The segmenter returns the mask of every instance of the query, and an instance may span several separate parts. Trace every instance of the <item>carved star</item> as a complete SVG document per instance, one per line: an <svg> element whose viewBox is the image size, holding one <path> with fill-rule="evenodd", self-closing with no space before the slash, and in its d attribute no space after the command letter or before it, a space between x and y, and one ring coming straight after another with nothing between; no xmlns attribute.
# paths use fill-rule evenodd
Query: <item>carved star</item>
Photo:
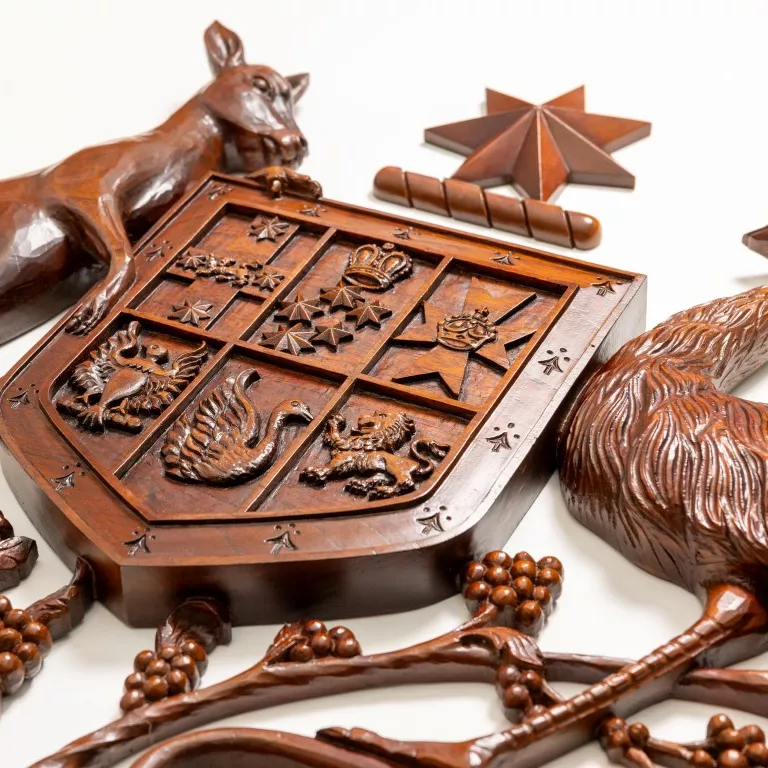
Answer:
<svg viewBox="0 0 768 768"><path fill-rule="evenodd" d="M289 300L282 302L282 307L275 315L275 319L284 319L292 323L297 322L308 325L312 325L312 318L316 315L325 313L323 309L320 305L320 299L307 300L299 293L296 297L293 301Z"/></svg>
<svg viewBox="0 0 768 768"><path fill-rule="evenodd" d="M284 275L276 273L266 273L260 277L253 280L253 284L262 290L273 291L284 279Z"/></svg>
<svg viewBox="0 0 768 768"><path fill-rule="evenodd" d="M314 348L310 341L315 335L315 331L310 329L306 329L299 323L287 329L280 324L277 331L272 333L264 332L261 345L294 355L299 355L303 352L315 352Z"/></svg>
<svg viewBox="0 0 768 768"><path fill-rule="evenodd" d="M186 297L181 305L173 305L173 311L168 315L169 319L177 320L182 323L189 324L199 327L202 320L210 319L211 315L209 311L213 309L213 304L202 300L197 300L193 303Z"/></svg>
<svg viewBox="0 0 768 768"><path fill-rule="evenodd" d="M505 321L525 308L535 299L536 293L526 293L513 299L492 297L482 286L482 282L473 276L466 295L461 315L469 316L480 310L487 310L487 339L475 348L460 349L446 346L440 340L440 324L450 318L452 314L428 301L423 302L424 323L413 327L395 338L395 342L429 346L428 350L409 357L393 380L405 383L437 377L453 397L459 398L470 358L475 357L501 371L506 371L509 366L507 348L526 341L537 332L535 328L521 327L519 323L502 325Z"/></svg>
<svg viewBox="0 0 768 768"><path fill-rule="evenodd" d="M362 302L358 301L356 308L346 313L346 319L355 320L355 327L360 328L368 324L374 325L375 327L380 328L382 319L391 315L392 311L382 305L376 300L369 302L366 301Z"/></svg>
<svg viewBox="0 0 768 768"><path fill-rule="evenodd" d="M188 248L185 252L183 257L181 260L181 267L185 269L194 270L208 266L212 258L212 254L207 253L199 249L193 248Z"/></svg>
<svg viewBox="0 0 768 768"><path fill-rule="evenodd" d="M609 153L650 135L651 124L643 121L585 113L585 92L582 86L540 106L486 88L487 116L429 128L425 132L425 141L469 157L452 177L486 187L510 182L523 196L546 201L568 182L634 188L635 178L611 158Z"/></svg>
<svg viewBox="0 0 768 768"><path fill-rule="evenodd" d="M313 344L323 343L332 348L334 352L337 351L338 345L343 342L352 340L355 336L352 332L345 329L341 321L325 324L317 323L314 328L318 333L312 340Z"/></svg>
<svg viewBox="0 0 768 768"><path fill-rule="evenodd" d="M341 281L335 287L331 288L321 288L320 300L330 303L332 311L338 308L350 309L354 309L358 302L365 302L365 298L363 294L354 288Z"/></svg>
<svg viewBox="0 0 768 768"><path fill-rule="evenodd" d="M278 217L274 217L267 221L260 219L251 223L248 234L253 237L258 241L267 240L274 242L280 237L284 235L290 224L282 220Z"/></svg>

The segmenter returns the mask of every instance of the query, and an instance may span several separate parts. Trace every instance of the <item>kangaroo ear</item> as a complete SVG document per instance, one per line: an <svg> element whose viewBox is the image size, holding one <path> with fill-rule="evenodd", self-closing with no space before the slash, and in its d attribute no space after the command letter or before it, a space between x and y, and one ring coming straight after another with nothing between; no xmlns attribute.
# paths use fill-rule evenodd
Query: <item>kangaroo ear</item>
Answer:
<svg viewBox="0 0 768 768"><path fill-rule="evenodd" d="M309 73L301 73L288 76L287 79L292 89L294 102L298 101L304 93L308 87L310 78Z"/></svg>
<svg viewBox="0 0 768 768"><path fill-rule="evenodd" d="M242 40L236 33L216 21L207 28L204 38L209 61L213 73L217 74L227 68L244 64L244 54Z"/></svg>

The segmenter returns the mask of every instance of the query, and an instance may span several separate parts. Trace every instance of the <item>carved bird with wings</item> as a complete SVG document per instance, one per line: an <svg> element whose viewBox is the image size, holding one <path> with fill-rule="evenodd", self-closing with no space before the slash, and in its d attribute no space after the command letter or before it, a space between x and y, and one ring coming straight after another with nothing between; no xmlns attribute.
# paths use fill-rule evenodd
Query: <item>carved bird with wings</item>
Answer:
<svg viewBox="0 0 768 768"><path fill-rule="evenodd" d="M197 348L180 355L169 363L169 351L158 344L143 345L139 339L142 327L134 320L124 329L117 332L90 353L89 359L77 366L69 382L72 388L80 390L81 394L74 397L63 397L57 401L58 410L76 416L82 428L94 431L102 431L108 426L136 432L142 430L143 422L138 416L157 414L170 404L198 373L207 356L207 347L204 342Z"/></svg>

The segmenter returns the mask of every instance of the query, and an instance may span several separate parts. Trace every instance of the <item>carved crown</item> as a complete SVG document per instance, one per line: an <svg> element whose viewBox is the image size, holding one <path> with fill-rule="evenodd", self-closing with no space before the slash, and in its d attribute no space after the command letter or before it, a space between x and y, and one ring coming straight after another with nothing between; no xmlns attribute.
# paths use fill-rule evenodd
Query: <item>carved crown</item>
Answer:
<svg viewBox="0 0 768 768"><path fill-rule="evenodd" d="M374 244L367 244L359 247L350 255L348 265L343 274L344 280L349 283L373 291L383 291L391 288L394 282L407 276L412 270L412 260L410 256L402 251L396 249L393 243L387 243L380 247Z"/></svg>
<svg viewBox="0 0 768 768"><path fill-rule="evenodd" d="M497 339L497 328L489 319L489 308L476 309L472 314L466 312L461 314L448 316L438 323L437 340L441 345L454 350L468 352L478 350L484 343Z"/></svg>

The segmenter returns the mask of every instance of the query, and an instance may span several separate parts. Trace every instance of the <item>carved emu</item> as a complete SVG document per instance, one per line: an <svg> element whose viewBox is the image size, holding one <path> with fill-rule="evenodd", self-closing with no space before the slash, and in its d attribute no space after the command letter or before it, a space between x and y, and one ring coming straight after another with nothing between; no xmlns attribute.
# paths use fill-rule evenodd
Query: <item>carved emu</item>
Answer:
<svg viewBox="0 0 768 768"><path fill-rule="evenodd" d="M106 276L66 325L69 333L88 333L131 285L135 276L132 247L127 232L137 237L211 170L254 171L269 165L297 166L307 153L307 142L293 120L293 106L309 85L306 73L285 78L269 67L245 64L241 38L216 22L205 32L205 43L215 79L173 114L164 124L139 136L83 150L46 170L0 182L0 344L55 315L83 293L97 275L92 257L108 267Z"/></svg>
<svg viewBox="0 0 768 768"><path fill-rule="evenodd" d="M675 639L575 696L502 733L455 744L393 741L364 730L327 729L322 738L385 758L396 765L428 765L434 768L532 768L563 754L592 738L597 727L611 712L623 716L668 697L676 680L696 662L721 667L768 648L768 406L727 395L728 390L768 359L768 288L759 288L683 311L624 346L589 382L577 400L562 431L560 446L560 479L569 510L579 520L634 563L699 595L705 604L702 618Z"/></svg>

